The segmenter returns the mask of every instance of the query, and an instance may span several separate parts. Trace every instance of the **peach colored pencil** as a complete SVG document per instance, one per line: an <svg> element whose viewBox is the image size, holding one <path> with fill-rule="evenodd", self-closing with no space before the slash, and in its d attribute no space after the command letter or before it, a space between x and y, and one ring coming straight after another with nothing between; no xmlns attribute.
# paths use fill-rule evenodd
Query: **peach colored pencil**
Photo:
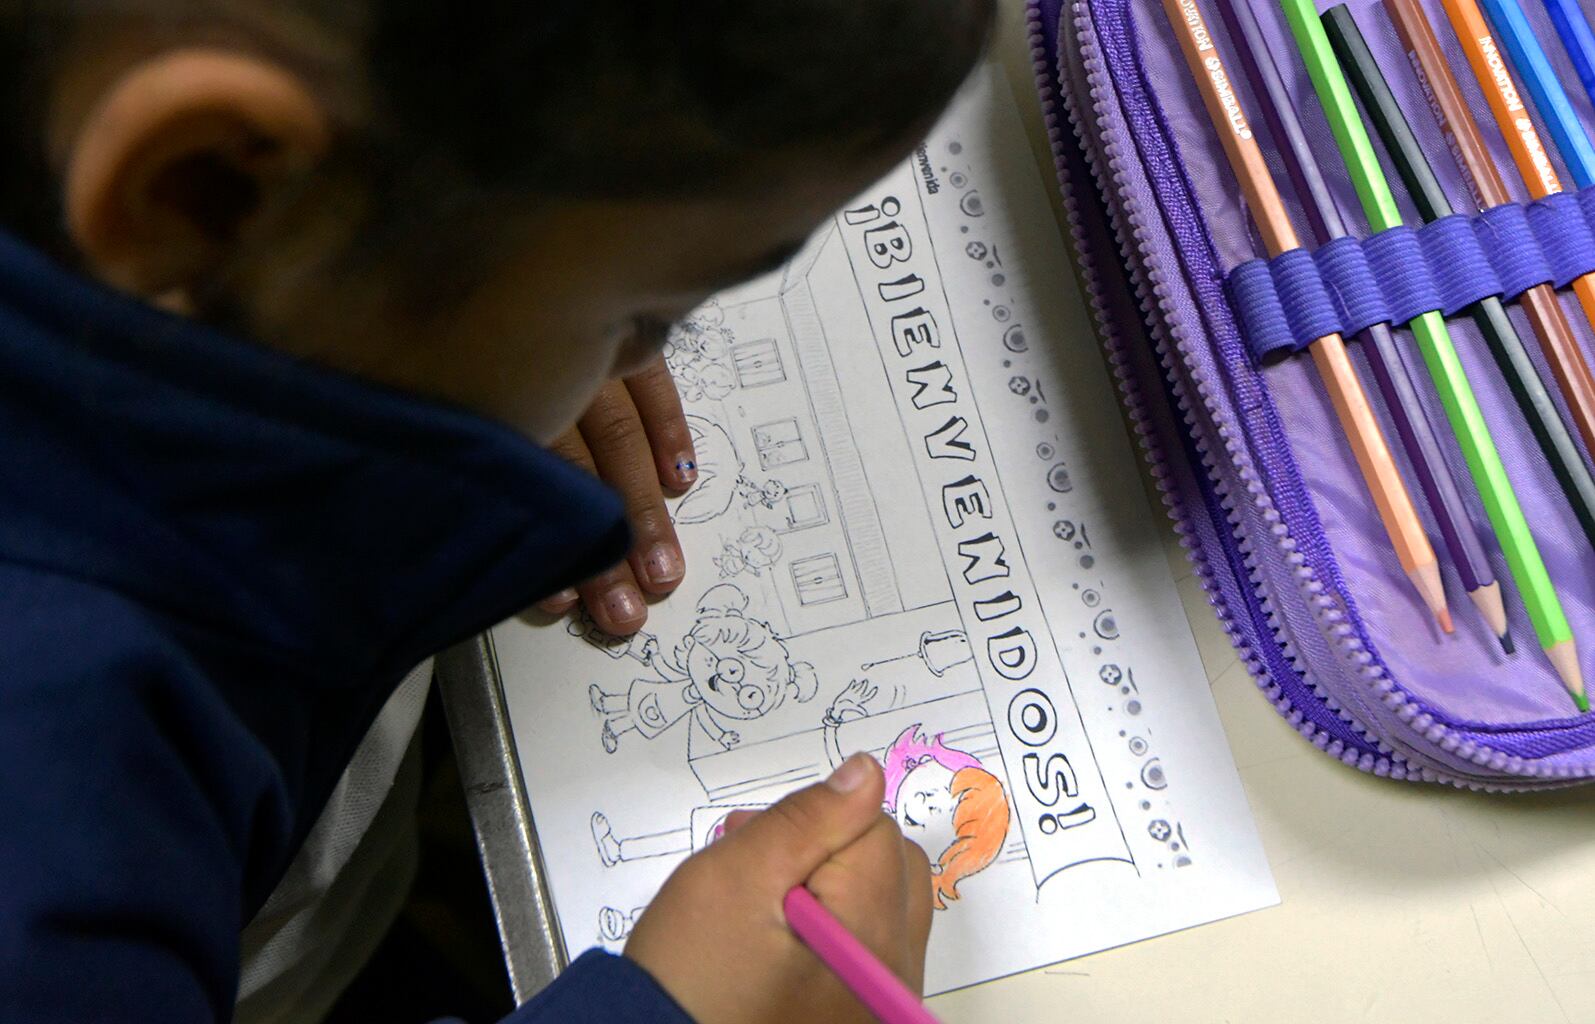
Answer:
<svg viewBox="0 0 1595 1024"><path fill-rule="evenodd" d="M1437 558L1339 334L1329 334L1313 342L1309 350L1331 398L1331 402L1404 572L1445 632L1453 632ZM1166 13L1174 28L1184 55L1270 257L1300 247L1287 210L1274 183L1210 31L1195 0L1163 0Z"/></svg>

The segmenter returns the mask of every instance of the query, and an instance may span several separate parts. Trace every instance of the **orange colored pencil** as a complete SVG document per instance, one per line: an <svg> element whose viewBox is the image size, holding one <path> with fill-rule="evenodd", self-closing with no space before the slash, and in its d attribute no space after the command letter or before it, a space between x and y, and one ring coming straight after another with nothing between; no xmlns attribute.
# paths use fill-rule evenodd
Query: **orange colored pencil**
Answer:
<svg viewBox="0 0 1595 1024"><path fill-rule="evenodd" d="M1443 0L1444 8L1510 150L1516 166L1532 197L1538 199L1563 191L1563 187L1476 0ZM1595 453L1595 376L1556 303L1554 317L1546 300L1548 285L1525 294L1524 304L1543 343L1545 355L1587 449ZM1490 173L1473 172L1482 199L1493 205L1508 200L1492 162L1486 163ZM1595 273L1576 278L1571 287L1591 324L1595 326ZM1465 134L1466 127L1453 121L1452 131Z"/></svg>
<svg viewBox="0 0 1595 1024"><path fill-rule="evenodd" d="M1445 632L1453 630L1436 556L1339 334L1329 334L1311 343L1310 351L1401 566ZM1270 257L1301 247L1289 217L1201 11L1194 0L1163 0L1166 13L1175 30L1185 57Z"/></svg>

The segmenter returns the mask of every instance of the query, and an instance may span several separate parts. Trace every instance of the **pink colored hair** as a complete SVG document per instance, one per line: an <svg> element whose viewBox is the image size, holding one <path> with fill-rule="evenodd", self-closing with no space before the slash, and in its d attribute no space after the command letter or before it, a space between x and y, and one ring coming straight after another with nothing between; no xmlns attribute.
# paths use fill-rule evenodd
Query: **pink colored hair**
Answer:
<svg viewBox="0 0 1595 1024"><path fill-rule="evenodd" d="M941 733L928 740L921 731L921 724L916 724L905 729L889 747L883 757L886 806L895 814L900 788L904 780L916 767L933 760L954 774L966 768L981 768L980 760L967 753L944 746Z"/></svg>

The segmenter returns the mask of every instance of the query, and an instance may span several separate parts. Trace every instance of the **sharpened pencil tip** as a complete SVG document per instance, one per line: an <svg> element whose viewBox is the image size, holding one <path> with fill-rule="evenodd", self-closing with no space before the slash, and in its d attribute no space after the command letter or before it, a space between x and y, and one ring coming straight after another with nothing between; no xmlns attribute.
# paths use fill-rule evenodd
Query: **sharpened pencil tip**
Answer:
<svg viewBox="0 0 1595 1024"><path fill-rule="evenodd" d="M1455 628L1450 612L1448 608L1441 608L1435 613L1439 624L1443 632L1448 635L1454 634Z"/></svg>
<svg viewBox="0 0 1595 1024"><path fill-rule="evenodd" d="M1587 712L1589 708L1587 693L1578 661L1577 649L1573 640L1569 639L1551 645L1545 648L1546 655L1559 675L1565 687L1581 711Z"/></svg>
<svg viewBox="0 0 1595 1024"><path fill-rule="evenodd" d="M1508 636L1508 622L1502 597L1500 584L1493 580L1472 591L1468 594L1493 634L1500 638L1503 647L1509 654L1513 652L1513 646Z"/></svg>
<svg viewBox="0 0 1595 1024"><path fill-rule="evenodd" d="M1499 639L1504 652L1508 655L1515 655L1515 644L1509 631L1500 635Z"/></svg>

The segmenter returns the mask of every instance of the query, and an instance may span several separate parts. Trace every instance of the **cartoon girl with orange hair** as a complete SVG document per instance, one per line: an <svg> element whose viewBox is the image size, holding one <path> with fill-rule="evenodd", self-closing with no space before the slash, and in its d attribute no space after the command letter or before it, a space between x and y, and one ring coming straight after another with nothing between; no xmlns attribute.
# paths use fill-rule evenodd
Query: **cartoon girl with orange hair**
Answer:
<svg viewBox="0 0 1595 1024"><path fill-rule="evenodd" d="M919 844L932 859L934 908L946 910L946 901L958 899L957 885L964 879L985 869L994 861L1005 843L1010 814L1003 784L972 755L944 746L941 733L928 740L917 723L902 732L882 757L886 783L886 809L896 818L905 836Z"/></svg>
<svg viewBox="0 0 1595 1024"><path fill-rule="evenodd" d="M894 817L905 836L918 844L931 860L933 907L944 911L949 901L959 900L958 884L990 866L1005 846L1011 814L1005 788L997 776L986 770L974 755L945 745L942 732L928 739L919 723L905 728L880 756L885 780L883 809ZM712 804L693 809L689 826L646 835L616 836L608 817L599 811L591 816L592 835L600 858L606 867L652 858L684 856L709 844L731 810L757 810L763 800L746 805ZM866 709L876 690L867 680L855 680L833 704L824 721L825 760L833 770L846 759L837 734L842 725L868 717Z"/></svg>

